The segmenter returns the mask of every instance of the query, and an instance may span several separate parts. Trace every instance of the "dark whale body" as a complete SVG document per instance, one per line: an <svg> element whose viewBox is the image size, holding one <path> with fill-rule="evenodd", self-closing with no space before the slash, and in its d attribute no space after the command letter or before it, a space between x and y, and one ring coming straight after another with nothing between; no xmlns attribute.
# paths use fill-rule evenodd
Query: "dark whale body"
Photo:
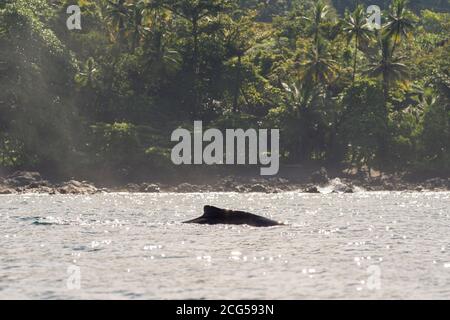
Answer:
<svg viewBox="0 0 450 320"><path fill-rule="evenodd" d="M250 226L259 227L268 227L272 226L283 225L283 224L273 220L253 214L247 212L239 211L235 211L223 209L211 206L205 206L203 216L195 219L184 222L184 223L207 224L211 225L218 224L224 224L241 225L245 224Z"/></svg>

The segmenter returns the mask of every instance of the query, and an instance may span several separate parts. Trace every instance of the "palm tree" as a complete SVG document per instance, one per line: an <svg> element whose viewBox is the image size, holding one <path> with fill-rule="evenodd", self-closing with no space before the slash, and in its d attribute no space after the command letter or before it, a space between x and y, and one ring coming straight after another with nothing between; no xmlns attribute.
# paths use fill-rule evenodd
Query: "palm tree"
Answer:
<svg viewBox="0 0 450 320"><path fill-rule="evenodd" d="M79 72L76 78L79 84L90 89L94 87L97 76L99 71L97 67L96 66L95 60L91 57L89 57L86 62L83 66L82 71Z"/></svg>
<svg viewBox="0 0 450 320"><path fill-rule="evenodd" d="M374 77L382 77L384 100L384 104L387 111L387 104L389 97L389 92L391 84L395 82L403 79L408 76L408 69L406 65L402 62L405 58L404 56L400 56L394 57L391 48L391 42L389 38L385 37L380 39L380 52L378 56L372 58L372 61L369 65L367 72L368 75Z"/></svg>
<svg viewBox="0 0 450 320"><path fill-rule="evenodd" d="M282 84L283 88L286 93L289 110L293 115L294 113L297 118L300 118L302 114L305 110L313 108L314 103L318 97L324 96L323 91L319 86L310 87L301 82L294 82L289 84L283 82Z"/></svg>
<svg viewBox="0 0 450 320"><path fill-rule="evenodd" d="M414 27L414 22L412 18L412 14L406 9L407 0L394 0L391 7L391 11L388 17L389 21L384 27L384 35L389 38L394 40L392 48L392 55L394 54L396 49L402 38L407 38Z"/></svg>
<svg viewBox="0 0 450 320"><path fill-rule="evenodd" d="M317 47L322 31L322 25L323 21L327 18L329 11L329 7L323 1L319 0L320 1L317 1L313 10L313 15L312 19L308 17L304 17L304 19L308 20L311 24L312 30L311 29L312 34L314 37L314 42Z"/></svg>
<svg viewBox="0 0 450 320"><path fill-rule="evenodd" d="M145 10L144 21L145 27L142 28L142 32L144 37L143 48L148 58L145 71L152 74L156 78L169 72L173 72L180 64L180 54L170 46L170 40L173 16L170 12L154 3L151 3L146 6Z"/></svg>
<svg viewBox="0 0 450 320"><path fill-rule="evenodd" d="M193 43L191 68L193 77L192 86L191 105L193 106L192 115L194 119L198 113L198 109L201 103L200 80L200 36L205 32L202 27L202 21L211 21L213 17L219 15L223 10L231 5L231 0L160 0L160 6L163 8L168 10L178 17L180 17L190 24L190 28L189 32Z"/></svg>
<svg viewBox="0 0 450 320"><path fill-rule="evenodd" d="M143 26L142 26L145 15L146 7L145 3L141 0L136 3L131 3L127 5L128 26L130 30L131 34L132 43L131 44L131 50L133 53L140 42L143 30Z"/></svg>
<svg viewBox="0 0 450 320"><path fill-rule="evenodd" d="M353 75L352 79L353 85L355 82L356 75L357 69L357 60L358 52L360 45L362 41L368 41L370 38L371 32L369 24L367 22L366 15L364 9L362 5L358 5L354 12L352 14L346 13L346 18L342 21L343 25L342 31L343 31L347 38L348 43L354 40L355 43L354 54Z"/></svg>
<svg viewBox="0 0 450 320"><path fill-rule="evenodd" d="M121 46L125 38L126 26L128 11L125 0L116 0L115 2L108 0L107 10L108 18L110 21L113 28L113 34L117 32L117 41Z"/></svg>
<svg viewBox="0 0 450 320"><path fill-rule="evenodd" d="M238 102L242 84L242 59L248 50L250 50L254 45L256 41L256 34L254 28L252 28L254 16L242 16L235 19L230 19L228 27L223 30L224 41L225 41L227 52L231 58L237 58L237 62L235 66L236 73L235 74L233 93L233 112L238 112Z"/></svg>
<svg viewBox="0 0 450 320"><path fill-rule="evenodd" d="M322 104L325 97L324 90L319 86L310 86L303 82L298 81L295 83L281 83L286 93L286 103L290 116L295 122L293 134L297 137L295 140L295 144L293 147L293 158L300 161L304 160L310 153L314 147L314 142L310 139L316 135L315 119L320 111L318 107Z"/></svg>
<svg viewBox="0 0 450 320"><path fill-rule="evenodd" d="M230 5L230 0L217 0L161 0L160 3L161 7L166 9L189 22L191 28L190 32L193 42L192 63L195 74L199 74L199 38L202 32L200 24L202 20L215 16Z"/></svg>
<svg viewBox="0 0 450 320"><path fill-rule="evenodd" d="M300 77L306 84L312 85L320 83L324 84L328 84L335 78L337 71L337 65L336 61L332 59L326 51L326 45L321 41L317 42L317 46L313 45L310 51L308 52L306 60L301 66L300 73Z"/></svg>
<svg viewBox="0 0 450 320"><path fill-rule="evenodd" d="M434 106L440 97L435 93L433 89L429 87L428 88L424 88L416 86L412 93L412 102L404 111L404 112L412 115L418 124L423 118L425 112Z"/></svg>

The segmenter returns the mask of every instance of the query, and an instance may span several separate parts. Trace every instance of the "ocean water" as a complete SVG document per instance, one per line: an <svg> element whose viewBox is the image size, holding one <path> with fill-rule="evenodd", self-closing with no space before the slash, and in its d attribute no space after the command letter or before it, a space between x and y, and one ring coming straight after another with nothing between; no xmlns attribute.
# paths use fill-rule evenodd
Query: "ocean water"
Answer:
<svg viewBox="0 0 450 320"><path fill-rule="evenodd" d="M0 299L308 299L450 299L450 193L423 193L393 192L342 194L304 194L289 192L276 194L205 193L201 194L102 194L91 196L8 195L0 197ZM248 211L287 222L287 226L264 228L219 225L213 226L182 224L181 222L201 215L205 204Z"/></svg>

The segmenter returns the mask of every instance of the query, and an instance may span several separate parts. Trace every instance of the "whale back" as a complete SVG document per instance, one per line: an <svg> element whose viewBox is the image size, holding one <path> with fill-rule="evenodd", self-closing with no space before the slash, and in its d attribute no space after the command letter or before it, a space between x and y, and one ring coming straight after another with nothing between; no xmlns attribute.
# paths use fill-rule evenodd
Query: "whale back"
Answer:
<svg viewBox="0 0 450 320"><path fill-rule="evenodd" d="M186 223L209 224L246 224L252 226L261 227L265 227L279 225L283 224L264 217L241 211L235 211L223 209L212 206L204 206L204 211L202 216L198 218L184 222Z"/></svg>

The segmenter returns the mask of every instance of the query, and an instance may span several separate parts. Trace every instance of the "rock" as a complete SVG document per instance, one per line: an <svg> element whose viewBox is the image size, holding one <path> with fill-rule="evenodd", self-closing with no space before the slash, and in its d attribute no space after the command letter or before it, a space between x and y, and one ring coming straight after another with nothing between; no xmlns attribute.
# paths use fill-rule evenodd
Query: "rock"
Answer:
<svg viewBox="0 0 450 320"><path fill-rule="evenodd" d="M80 182L75 180L71 180L71 181L65 183L60 187L59 187L57 191L62 194L93 194L98 192L98 189L94 186L90 184L87 182Z"/></svg>
<svg viewBox="0 0 450 320"><path fill-rule="evenodd" d="M56 190L53 188L45 186L42 186L38 188L35 190L39 193L49 194L51 195L56 194Z"/></svg>
<svg viewBox="0 0 450 320"><path fill-rule="evenodd" d="M317 184L322 185L327 184L329 181L329 179L327 171L323 166L321 169L311 174L311 181L313 184Z"/></svg>
<svg viewBox="0 0 450 320"><path fill-rule="evenodd" d="M317 187L318 186L310 185L312 186L307 186L303 191L304 193L319 194L320 192Z"/></svg>
<svg viewBox="0 0 450 320"><path fill-rule="evenodd" d="M354 191L352 187L344 184L334 186L333 193L354 193Z"/></svg>
<svg viewBox="0 0 450 320"><path fill-rule="evenodd" d="M230 180L226 180L223 182L223 186L226 188L227 188L231 189L236 187L236 183L234 181Z"/></svg>
<svg viewBox="0 0 450 320"><path fill-rule="evenodd" d="M181 184L175 188L176 192L186 193L190 193L199 192L199 190L200 190L198 186L195 186L188 183L183 183Z"/></svg>
<svg viewBox="0 0 450 320"><path fill-rule="evenodd" d="M240 193L244 193L249 192L249 190L247 186L243 185L239 185L235 186L233 191L236 192Z"/></svg>
<svg viewBox="0 0 450 320"><path fill-rule="evenodd" d="M158 185L154 184L143 184L141 187L141 191L147 193L159 193L160 191L160 187Z"/></svg>
<svg viewBox="0 0 450 320"><path fill-rule="evenodd" d="M141 192L141 186L137 184L133 183L130 183L125 186L126 193L127 192Z"/></svg>
<svg viewBox="0 0 450 320"><path fill-rule="evenodd" d="M49 182L45 180L41 180L43 181L39 181L33 182L26 186L27 189L31 189L50 188L51 186Z"/></svg>
<svg viewBox="0 0 450 320"><path fill-rule="evenodd" d="M354 193L354 190L352 185L350 184L343 183L338 177L331 182L331 184L333 188L332 193Z"/></svg>
<svg viewBox="0 0 450 320"><path fill-rule="evenodd" d="M2 195L15 194L16 192L15 190L4 186L0 186L0 195Z"/></svg>
<svg viewBox="0 0 450 320"><path fill-rule="evenodd" d="M440 178L432 178L434 179L429 179L426 181L425 182L425 186L429 189L434 189L447 188L448 186L447 187L448 180Z"/></svg>
<svg viewBox="0 0 450 320"><path fill-rule="evenodd" d="M258 184L254 184L256 185L252 185L249 187L249 191L252 192L267 193L268 191L268 190L264 185Z"/></svg>
<svg viewBox="0 0 450 320"><path fill-rule="evenodd" d="M11 175L6 178L4 182L6 185L14 187L21 187L28 186L32 184L38 184L43 182L41 175L37 172L17 171Z"/></svg>
<svg viewBox="0 0 450 320"><path fill-rule="evenodd" d="M388 181L384 181L382 186L384 187L382 189L386 191L393 191L395 190L395 186L392 182Z"/></svg>

